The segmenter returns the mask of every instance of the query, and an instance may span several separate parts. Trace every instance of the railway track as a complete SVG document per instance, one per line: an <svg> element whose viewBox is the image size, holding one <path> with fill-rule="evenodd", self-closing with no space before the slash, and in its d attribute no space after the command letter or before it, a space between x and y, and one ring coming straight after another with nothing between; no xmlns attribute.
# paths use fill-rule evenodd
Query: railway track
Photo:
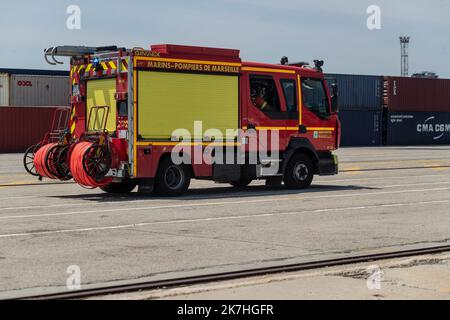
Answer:
<svg viewBox="0 0 450 320"><path fill-rule="evenodd" d="M24 297L19 299L36 300L52 300L79 299L97 296L140 291L145 290L152 290L164 288L171 288L237 279L241 278L258 276L288 272L294 272L317 269L320 268L346 265L398 258L410 257L429 254L436 254L446 252L450 252L450 245L399 251L365 255L350 256L336 259L322 260L310 262L253 269L231 272L181 278L156 281L151 281L134 284L130 284L111 286L75 291Z"/></svg>

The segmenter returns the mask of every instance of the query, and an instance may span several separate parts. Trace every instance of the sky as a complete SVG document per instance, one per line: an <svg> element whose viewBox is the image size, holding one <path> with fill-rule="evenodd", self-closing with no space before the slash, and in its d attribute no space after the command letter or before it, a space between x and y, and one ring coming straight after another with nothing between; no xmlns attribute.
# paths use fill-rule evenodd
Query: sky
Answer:
<svg viewBox="0 0 450 320"><path fill-rule="evenodd" d="M55 45L85 45L92 46L115 45L128 48L137 47L149 48L151 44L168 43L240 49L243 60L272 63L279 63L281 56L288 56L291 61L312 61L317 58L325 61L324 72L384 75L400 75L400 46L398 37L405 34L411 37L409 52L410 74L425 71L434 71L442 78L450 78L450 0L396 0L314 0L155 0L43 0L37 1L24 0L20 1L2 1L0 25L0 68L68 69L67 64L55 67L46 64L43 58L43 49ZM81 10L81 29L69 30L66 25L69 15L66 9L71 5L77 5ZM371 4L380 7L380 29L369 30L367 9Z"/></svg>

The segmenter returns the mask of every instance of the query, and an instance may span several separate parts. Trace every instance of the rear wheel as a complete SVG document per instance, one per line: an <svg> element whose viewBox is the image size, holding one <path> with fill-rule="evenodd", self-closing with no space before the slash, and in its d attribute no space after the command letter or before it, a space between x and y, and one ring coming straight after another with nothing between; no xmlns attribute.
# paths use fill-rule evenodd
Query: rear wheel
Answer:
<svg viewBox="0 0 450 320"><path fill-rule="evenodd" d="M108 193L115 194L125 194L130 193L136 188L137 184L134 182L130 180L123 180L125 181L118 182L114 182L106 186L100 188L104 191Z"/></svg>
<svg viewBox="0 0 450 320"><path fill-rule="evenodd" d="M190 183L191 178L191 174L189 168L185 165L177 165L172 162L170 158L165 158L167 159L162 160L159 166L155 179L155 183L154 187L157 194L161 196L179 196L183 194L188 190Z"/></svg>
<svg viewBox="0 0 450 320"><path fill-rule="evenodd" d="M314 169L313 164L310 158L303 154L297 154L292 157L287 166L284 175L283 180L286 186L290 189L304 189L308 188L311 184L314 176Z"/></svg>

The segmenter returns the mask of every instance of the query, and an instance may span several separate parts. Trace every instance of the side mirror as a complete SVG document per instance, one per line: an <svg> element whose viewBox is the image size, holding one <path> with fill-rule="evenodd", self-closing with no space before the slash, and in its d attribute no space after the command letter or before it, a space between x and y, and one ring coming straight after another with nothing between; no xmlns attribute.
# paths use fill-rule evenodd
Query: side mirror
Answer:
<svg viewBox="0 0 450 320"><path fill-rule="evenodd" d="M332 87L332 91L331 104L332 112L335 113L339 112L339 108L338 93L338 88L337 84L333 83L331 87Z"/></svg>

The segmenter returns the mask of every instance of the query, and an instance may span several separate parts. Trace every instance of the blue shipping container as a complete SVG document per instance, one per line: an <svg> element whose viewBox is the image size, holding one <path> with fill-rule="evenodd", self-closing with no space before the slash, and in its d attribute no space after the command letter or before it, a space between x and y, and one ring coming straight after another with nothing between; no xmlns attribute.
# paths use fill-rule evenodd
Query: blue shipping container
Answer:
<svg viewBox="0 0 450 320"><path fill-rule="evenodd" d="M339 118L341 122L341 146L378 146L382 144L382 133L381 126L382 112L374 110L341 110L339 113Z"/></svg>
<svg viewBox="0 0 450 320"><path fill-rule="evenodd" d="M391 112L388 114L387 125L387 145L421 145L444 144L450 144L450 113L442 112Z"/></svg>
<svg viewBox="0 0 450 320"><path fill-rule="evenodd" d="M382 108L383 100L383 87L384 79L382 76L360 75L334 74L326 74L324 78L332 80L328 82L329 86L333 81L332 79L335 79L338 86L339 94L339 105L341 109L362 109L379 110Z"/></svg>

